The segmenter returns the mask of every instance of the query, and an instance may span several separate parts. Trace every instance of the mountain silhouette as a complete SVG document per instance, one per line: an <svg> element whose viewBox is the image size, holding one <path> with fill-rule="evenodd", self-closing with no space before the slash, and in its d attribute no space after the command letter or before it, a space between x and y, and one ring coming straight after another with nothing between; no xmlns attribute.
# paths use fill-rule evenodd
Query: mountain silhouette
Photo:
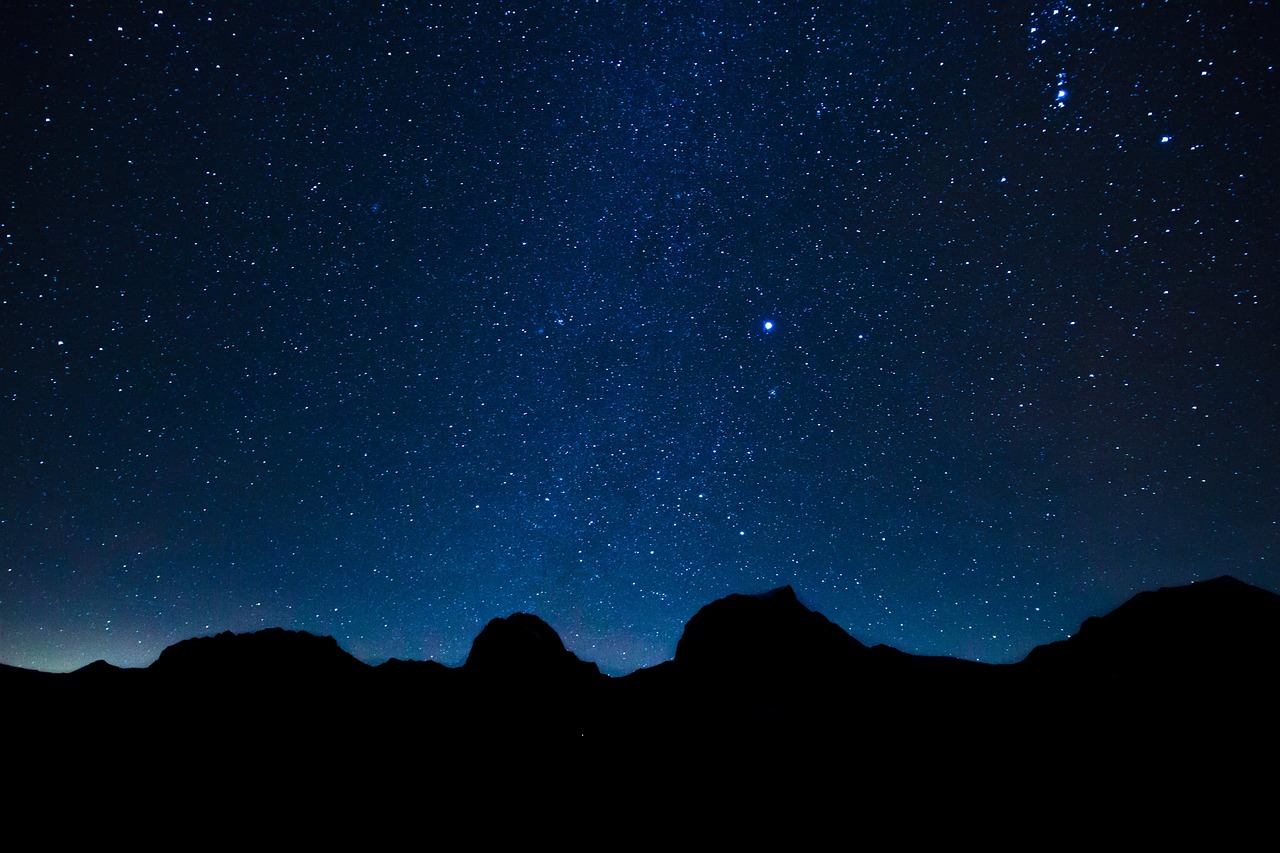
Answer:
<svg viewBox="0 0 1280 853"><path fill-rule="evenodd" d="M492 619L475 639L464 665L466 671L490 678L527 679L548 678L557 679L579 677L589 678L600 674L596 664L582 661L565 647L558 633L539 617L524 613L515 613L508 617Z"/></svg>
<svg viewBox="0 0 1280 853"><path fill-rule="evenodd" d="M659 784L695 797L710 784L741 791L787 779L791 790L824 798L831 790L822 780L831 765L857 770L843 794L900 809L890 791L916 790L927 772L928 789L969 799L986 790L1020 803L1089 789L1127 797L1135 784L1157 792L1220 790L1246 766L1274 766L1275 675L1280 659L1280 596L1228 578L1139 594L1109 614L1089 619L1068 639L1037 648L1017 664L995 665L913 655L883 646L868 647L801 602L792 587L714 600L688 620L672 661L611 679L567 649L555 629L536 616L520 613L488 622L461 667L394 659L374 668L354 658L329 637L279 629L190 639L168 647L150 667L124 670L99 661L67 675L0 667L7 731L10 766L41 772L92 765L131 769L139 779L203 768L202 785L230 785L261 760L299 785L321 778L374 778L394 767L417 767L439 779L515 792L534 769L646 789Z"/></svg>
<svg viewBox="0 0 1280 853"><path fill-rule="evenodd" d="M1117 681L1134 677L1148 683L1156 679L1197 677L1218 680L1243 674L1240 669L1273 664L1280 658L1280 596L1226 576L1209 581L1139 593L1107 615L1087 619L1076 633L1067 639L1032 649L1021 665L1057 677L1079 677Z"/></svg>
<svg viewBox="0 0 1280 853"><path fill-rule="evenodd" d="M246 634L237 634L227 631L214 636L188 639L167 647L147 670L169 678L211 680L261 680L270 685L288 684L342 678L366 671L369 667L340 648L335 638L279 628L272 628Z"/></svg>
<svg viewBox="0 0 1280 853"><path fill-rule="evenodd" d="M835 672L865 660L866 647L828 619L801 604L790 585L757 595L731 595L702 607L688 622L677 644L675 661L678 666L701 677L730 677L742 673L809 676Z"/></svg>
<svg viewBox="0 0 1280 853"><path fill-rule="evenodd" d="M1030 717L1070 721L1063 742L1073 743L1078 755L1098 754L1099 746L1123 746L1154 767L1183 760L1212 774L1223 772L1223 759L1234 750L1257 754L1260 734L1270 728L1280 711L1274 684L1280 659L1280 596L1226 576L1212 580L1140 593L1108 614L1087 619L1072 637L1037 648L1015 666L1017 695ZM1122 738L1122 733L1142 732L1143 737Z"/></svg>

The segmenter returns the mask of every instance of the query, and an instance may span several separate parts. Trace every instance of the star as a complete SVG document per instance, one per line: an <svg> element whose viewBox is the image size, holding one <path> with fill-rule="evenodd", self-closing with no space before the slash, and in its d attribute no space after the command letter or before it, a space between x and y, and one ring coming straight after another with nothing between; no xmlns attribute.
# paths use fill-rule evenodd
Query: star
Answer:
<svg viewBox="0 0 1280 853"><path fill-rule="evenodd" d="M458 665L486 619L523 610L548 620L582 656L618 676L671 658L685 617L721 595L793 584L809 605L869 643L990 660L1013 660L1135 592L1231 566L1246 579L1280 590L1270 349L1279 329L1259 283L1273 279L1277 117L1244 96L1270 90L1275 42L1266 4L1238 4L1211 25L1160 4L1043 2L990 15L958 14L937 3L851 15L835 0L815 0L796 10L617 7L605 28L563 2L522 17L476 2L463 14L343 8L264 21L234 1L210 21L167 7L163 46L117 35L129 22L44 3L9 53L23 92L6 103L5 160L16 200L4 217L3 438L16 451L0 456L0 663L69 670L103 657L118 665L148 666L166 643L194 634L280 625L333 636L366 661L426 657ZM251 28L272 52L229 49ZM316 62L317 45L342 45L342 62ZM1203 147L1203 163L1158 163ZM1137 434L1142 450L1115 449L1114 437ZM72 186L85 203L53 204Z"/></svg>

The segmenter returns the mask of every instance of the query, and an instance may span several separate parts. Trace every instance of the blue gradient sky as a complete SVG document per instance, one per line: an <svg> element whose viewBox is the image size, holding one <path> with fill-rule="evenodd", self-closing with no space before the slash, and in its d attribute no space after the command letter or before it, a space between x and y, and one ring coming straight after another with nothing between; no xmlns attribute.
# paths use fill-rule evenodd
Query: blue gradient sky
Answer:
<svg viewBox="0 0 1280 853"><path fill-rule="evenodd" d="M714 597L792 584L802 600L868 643L990 661L1012 661L1141 590L1229 573L1277 591L1277 149L1275 8L1267 4L576 3L304 4L273 12L253 3L19 4L3 38L0 347L0 662L61 671L98 659L141 666L185 636L280 625L330 635L362 659L431 658L456 665L486 620L520 610L541 614L579 655L616 674L669 658L685 620Z"/></svg>

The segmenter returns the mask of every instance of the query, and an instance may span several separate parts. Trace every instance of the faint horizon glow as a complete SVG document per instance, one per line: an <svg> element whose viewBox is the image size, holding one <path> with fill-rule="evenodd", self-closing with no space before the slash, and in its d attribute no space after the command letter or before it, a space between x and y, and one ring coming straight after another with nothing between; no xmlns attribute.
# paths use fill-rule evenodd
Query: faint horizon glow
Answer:
<svg viewBox="0 0 1280 853"><path fill-rule="evenodd" d="M1226 15L1169 4L662 4L535 4L521 13L495 2L307 6L274 18L234 0L214 14L133 4L27 4L0 33L12 70L5 111L6 204L0 486L0 662L74 668L94 660L143 662L184 637L278 626L332 636L363 659L410 657L460 664L487 619L532 611L615 672L666 660L692 613L716 598L792 585L809 605L865 643L993 661L1016 659L1140 591L1223 574L1280 590L1279 463L1274 418L1275 222L1280 219L1280 114L1247 99L1275 87L1273 6L1243 3Z"/></svg>

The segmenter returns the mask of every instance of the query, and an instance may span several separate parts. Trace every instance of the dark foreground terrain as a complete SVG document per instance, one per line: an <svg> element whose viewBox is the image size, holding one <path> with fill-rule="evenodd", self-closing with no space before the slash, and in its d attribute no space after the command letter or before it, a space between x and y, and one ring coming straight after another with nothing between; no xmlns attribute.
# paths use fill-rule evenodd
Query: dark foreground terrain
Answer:
<svg viewBox="0 0 1280 853"><path fill-rule="evenodd" d="M640 820L638 814L694 812L704 826L722 821L741 828L780 814L801 822L868 821L909 835L1036 814L1037 832L1058 835L1109 821L1170 829L1191 818L1230 839L1236 827L1271 822L1277 810L1277 674L1280 662L1280 596L1227 578L1140 594L1108 615L1090 619L1068 640L1037 648L1020 663L1000 666L906 654L884 646L868 647L799 602L789 586L760 595L734 595L705 606L687 624L673 661L614 679L567 651L555 631L535 615L517 614L487 624L462 667L394 660L375 667L352 658L331 638L277 629L180 641L145 669L123 670L100 661L68 675L0 667L6 778L29 800L73 804L91 798L138 805L267 809L269 803L307 803L297 819L313 822L334 810L394 803L427 811L434 820L478 820L521 802L549 821Z"/></svg>

